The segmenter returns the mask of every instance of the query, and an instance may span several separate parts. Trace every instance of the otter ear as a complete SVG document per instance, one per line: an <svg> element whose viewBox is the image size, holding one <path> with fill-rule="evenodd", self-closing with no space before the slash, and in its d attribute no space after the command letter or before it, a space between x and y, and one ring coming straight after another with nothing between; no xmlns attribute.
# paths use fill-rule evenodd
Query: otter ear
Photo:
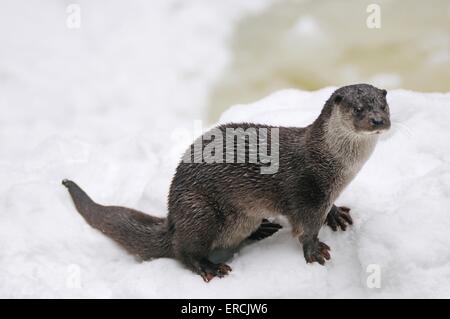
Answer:
<svg viewBox="0 0 450 319"><path fill-rule="evenodd" d="M334 98L334 103L336 104L340 104L342 102L343 98L342 96L338 94L338 96L337 94Z"/></svg>
<svg viewBox="0 0 450 319"><path fill-rule="evenodd" d="M385 96L386 98L387 92L384 88L382 91L383 96Z"/></svg>

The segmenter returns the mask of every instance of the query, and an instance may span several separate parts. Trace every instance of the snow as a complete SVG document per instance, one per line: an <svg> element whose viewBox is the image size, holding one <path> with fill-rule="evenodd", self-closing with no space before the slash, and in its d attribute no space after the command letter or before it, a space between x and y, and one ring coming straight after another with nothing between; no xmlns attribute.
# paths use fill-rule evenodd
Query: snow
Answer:
<svg viewBox="0 0 450 319"><path fill-rule="evenodd" d="M350 206L355 225L345 232L334 233L325 227L319 237L331 247L332 259L325 267L305 264L300 244L291 237L288 227L266 240L244 247L230 262L233 271L229 277L206 284L175 260L163 259L140 263L104 235L88 226L75 210L66 190L60 183L62 178L73 178L98 202L132 207L160 217L167 214L166 201L171 178L184 149L199 131L195 121L203 116L209 89L228 61L226 43L234 22L244 15L261 9L267 1L234 1L230 2L192 1L188 5L181 1L153 0L150 7L146 1L136 1L125 10L120 1L109 1L107 6L91 1L79 1L83 11L80 30L65 29L66 7L70 2L45 2L5 1L0 12L0 92L0 290L0 297L74 298L167 298L319 297L450 297L450 219L446 208L450 206L450 131L447 123L450 116L450 94L428 94L399 90L389 91L393 127L382 139L366 166L339 199L338 204ZM255 103L231 107L220 119L220 123L246 121L270 124L304 126L314 119L334 88L329 87L315 92L292 90L279 91ZM367 271L369 265L381 268L380 288L369 288L366 283L371 273Z"/></svg>

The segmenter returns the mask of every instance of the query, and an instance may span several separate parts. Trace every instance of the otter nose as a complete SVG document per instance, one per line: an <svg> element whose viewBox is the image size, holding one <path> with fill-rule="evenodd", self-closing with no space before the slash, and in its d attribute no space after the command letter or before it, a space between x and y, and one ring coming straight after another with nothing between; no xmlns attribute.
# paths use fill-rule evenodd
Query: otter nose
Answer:
<svg viewBox="0 0 450 319"><path fill-rule="evenodd" d="M373 126L380 126L384 124L384 120L381 118L372 118L370 121Z"/></svg>

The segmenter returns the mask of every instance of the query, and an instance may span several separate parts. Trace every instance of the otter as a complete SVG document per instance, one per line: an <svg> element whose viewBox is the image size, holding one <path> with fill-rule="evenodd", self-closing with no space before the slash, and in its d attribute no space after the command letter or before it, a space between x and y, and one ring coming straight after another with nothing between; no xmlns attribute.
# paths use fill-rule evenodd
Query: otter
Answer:
<svg viewBox="0 0 450 319"><path fill-rule="evenodd" d="M76 184L68 179L63 181L69 192L78 211L90 225L106 234L121 245L129 252L145 260L162 257L175 258L208 282L215 277L223 277L231 271L231 267L225 263L211 261L210 255L215 249L235 247L247 239L259 240L272 235L282 227L268 219L278 215L285 216L292 227L292 233L302 244L304 257L307 263L317 262L323 266L330 257L330 247L319 240L318 235L322 225L326 224L335 231L339 228L344 230L353 223L349 208L334 205L335 200L356 175L373 151L380 133L390 128L389 106L386 99L387 91L367 84L356 84L342 87L336 90L326 102L318 118L307 127L279 127L248 123L236 123L217 126L215 130L225 134L227 128L265 128L270 132L277 129L279 165L277 171L271 174L261 174L261 167L268 164L260 160L249 163L250 138L244 139L246 153L245 160L231 163L215 162L180 162L177 168L170 187L167 218L154 217L130 208L98 205ZM267 146L274 142L270 138L266 138ZM187 151L192 155L193 144ZM232 153L238 149L235 143ZM224 153L231 151L224 148Z"/></svg>

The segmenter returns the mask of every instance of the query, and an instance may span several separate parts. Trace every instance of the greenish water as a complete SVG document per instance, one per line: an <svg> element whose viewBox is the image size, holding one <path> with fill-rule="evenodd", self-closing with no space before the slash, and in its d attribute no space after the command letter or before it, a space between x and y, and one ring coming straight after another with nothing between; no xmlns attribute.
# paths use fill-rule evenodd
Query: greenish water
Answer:
<svg viewBox="0 0 450 319"><path fill-rule="evenodd" d="M444 0L421 1L415 0L379 1L381 28L368 28L366 22L371 12L367 12L367 6L374 2L357 0L325 1L278 1L263 12L245 18L238 24L230 41L231 53L231 62L214 87L210 95L208 120L215 121L226 108L233 104L254 101L276 90L284 88L296 88L313 90L328 86L338 86L360 82L365 82L389 89L400 88L429 92L433 91L446 92L450 91L450 1Z"/></svg>

